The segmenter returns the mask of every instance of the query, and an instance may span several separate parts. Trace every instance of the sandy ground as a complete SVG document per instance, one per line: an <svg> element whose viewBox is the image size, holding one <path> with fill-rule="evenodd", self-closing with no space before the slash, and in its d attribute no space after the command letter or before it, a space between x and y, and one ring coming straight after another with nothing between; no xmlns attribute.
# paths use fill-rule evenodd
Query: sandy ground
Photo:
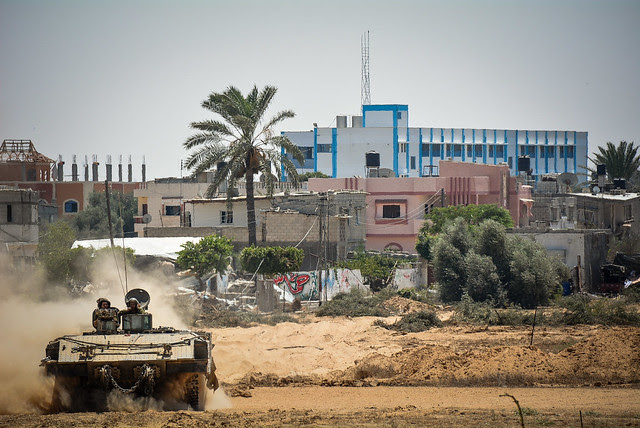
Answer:
<svg viewBox="0 0 640 428"><path fill-rule="evenodd" d="M247 328L212 329L215 343L214 355L222 388L211 397L205 412L171 412L149 411L43 415L32 413L0 415L0 426L107 426L190 427L218 425L237 426L408 426L521 426L512 395L521 405L526 426L580 426L581 422L586 426L640 426L640 328L589 326L536 328L531 345L531 329L523 327L495 327L449 326L420 333L400 334L373 325L375 318L319 318L305 314L300 322Z"/></svg>

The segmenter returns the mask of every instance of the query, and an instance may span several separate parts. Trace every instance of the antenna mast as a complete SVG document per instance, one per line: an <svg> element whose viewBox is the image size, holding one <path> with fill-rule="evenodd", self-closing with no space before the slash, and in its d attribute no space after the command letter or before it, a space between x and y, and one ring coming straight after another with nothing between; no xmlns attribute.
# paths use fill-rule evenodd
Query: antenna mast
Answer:
<svg viewBox="0 0 640 428"><path fill-rule="evenodd" d="M361 88L361 105L370 105L371 103L370 83L369 66L369 31L361 36L361 45L362 65Z"/></svg>

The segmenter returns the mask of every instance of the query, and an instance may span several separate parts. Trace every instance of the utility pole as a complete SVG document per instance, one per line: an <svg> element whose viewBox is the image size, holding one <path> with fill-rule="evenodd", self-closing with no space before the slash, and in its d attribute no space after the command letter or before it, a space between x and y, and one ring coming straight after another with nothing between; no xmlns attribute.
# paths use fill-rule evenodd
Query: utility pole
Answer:
<svg viewBox="0 0 640 428"><path fill-rule="evenodd" d="M319 196L319 237L318 260L318 276L319 280L318 287L318 293L319 305L322 305L323 283L323 274L325 269L326 257L327 223L325 220L325 210L328 217L328 193L321 193ZM326 273L325 278L326 280Z"/></svg>
<svg viewBox="0 0 640 428"><path fill-rule="evenodd" d="M109 181L105 179L105 191L106 201L107 213L109 229L110 244L112 249L114 248L113 233L112 226L112 222L110 206L109 185Z"/></svg>

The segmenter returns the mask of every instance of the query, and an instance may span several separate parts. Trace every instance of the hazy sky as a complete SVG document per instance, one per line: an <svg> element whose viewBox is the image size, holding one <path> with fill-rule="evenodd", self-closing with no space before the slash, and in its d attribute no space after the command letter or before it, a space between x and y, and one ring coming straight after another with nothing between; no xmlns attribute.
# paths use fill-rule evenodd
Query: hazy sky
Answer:
<svg viewBox="0 0 640 428"><path fill-rule="evenodd" d="M335 115L360 113L361 35L370 30L371 103L409 104L409 126L564 130L589 131L590 151L607 141L640 141L640 1L537 0L533 1L427 1L423 0L365 1L246 0L224 1L74 1L0 0L0 138L5 139L31 139L39 151L56 160L61 153L69 174L73 153L82 165L85 155L98 155L101 180L107 154L116 165L121 154L126 165L131 154L135 180L139 180L142 157L146 157L148 179L180 175L180 159L187 157L181 143L191 134L190 122L213 117L199 105L210 93L234 85L246 92L254 85L274 84L279 88L270 113L287 108L296 112L296 118L285 121L279 130L308 130L315 121L320 126L334 126Z"/></svg>

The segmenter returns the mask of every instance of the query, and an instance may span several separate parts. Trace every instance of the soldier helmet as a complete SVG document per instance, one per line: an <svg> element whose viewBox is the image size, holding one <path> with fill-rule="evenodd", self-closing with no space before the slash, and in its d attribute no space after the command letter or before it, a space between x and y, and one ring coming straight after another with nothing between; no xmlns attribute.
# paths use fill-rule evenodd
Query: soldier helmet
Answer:
<svg viewBox="0 0 640 428"><path fill-rule="evenodd" d="M136 298L131 297L133 298L129 298L126 303L127 303L127 305L131 303L132 302L134 302L136 305L140 303L139 302Z"/></svg>
<svg viewBox="0 0 640 428"><path fill-rule="evenodd" d="M108 299L104 298L100 297L102 298L97 299L97 304L98 308L102 308L101 307L102 302L107 302L109 305L110 307L111 303Z"/></svg>

